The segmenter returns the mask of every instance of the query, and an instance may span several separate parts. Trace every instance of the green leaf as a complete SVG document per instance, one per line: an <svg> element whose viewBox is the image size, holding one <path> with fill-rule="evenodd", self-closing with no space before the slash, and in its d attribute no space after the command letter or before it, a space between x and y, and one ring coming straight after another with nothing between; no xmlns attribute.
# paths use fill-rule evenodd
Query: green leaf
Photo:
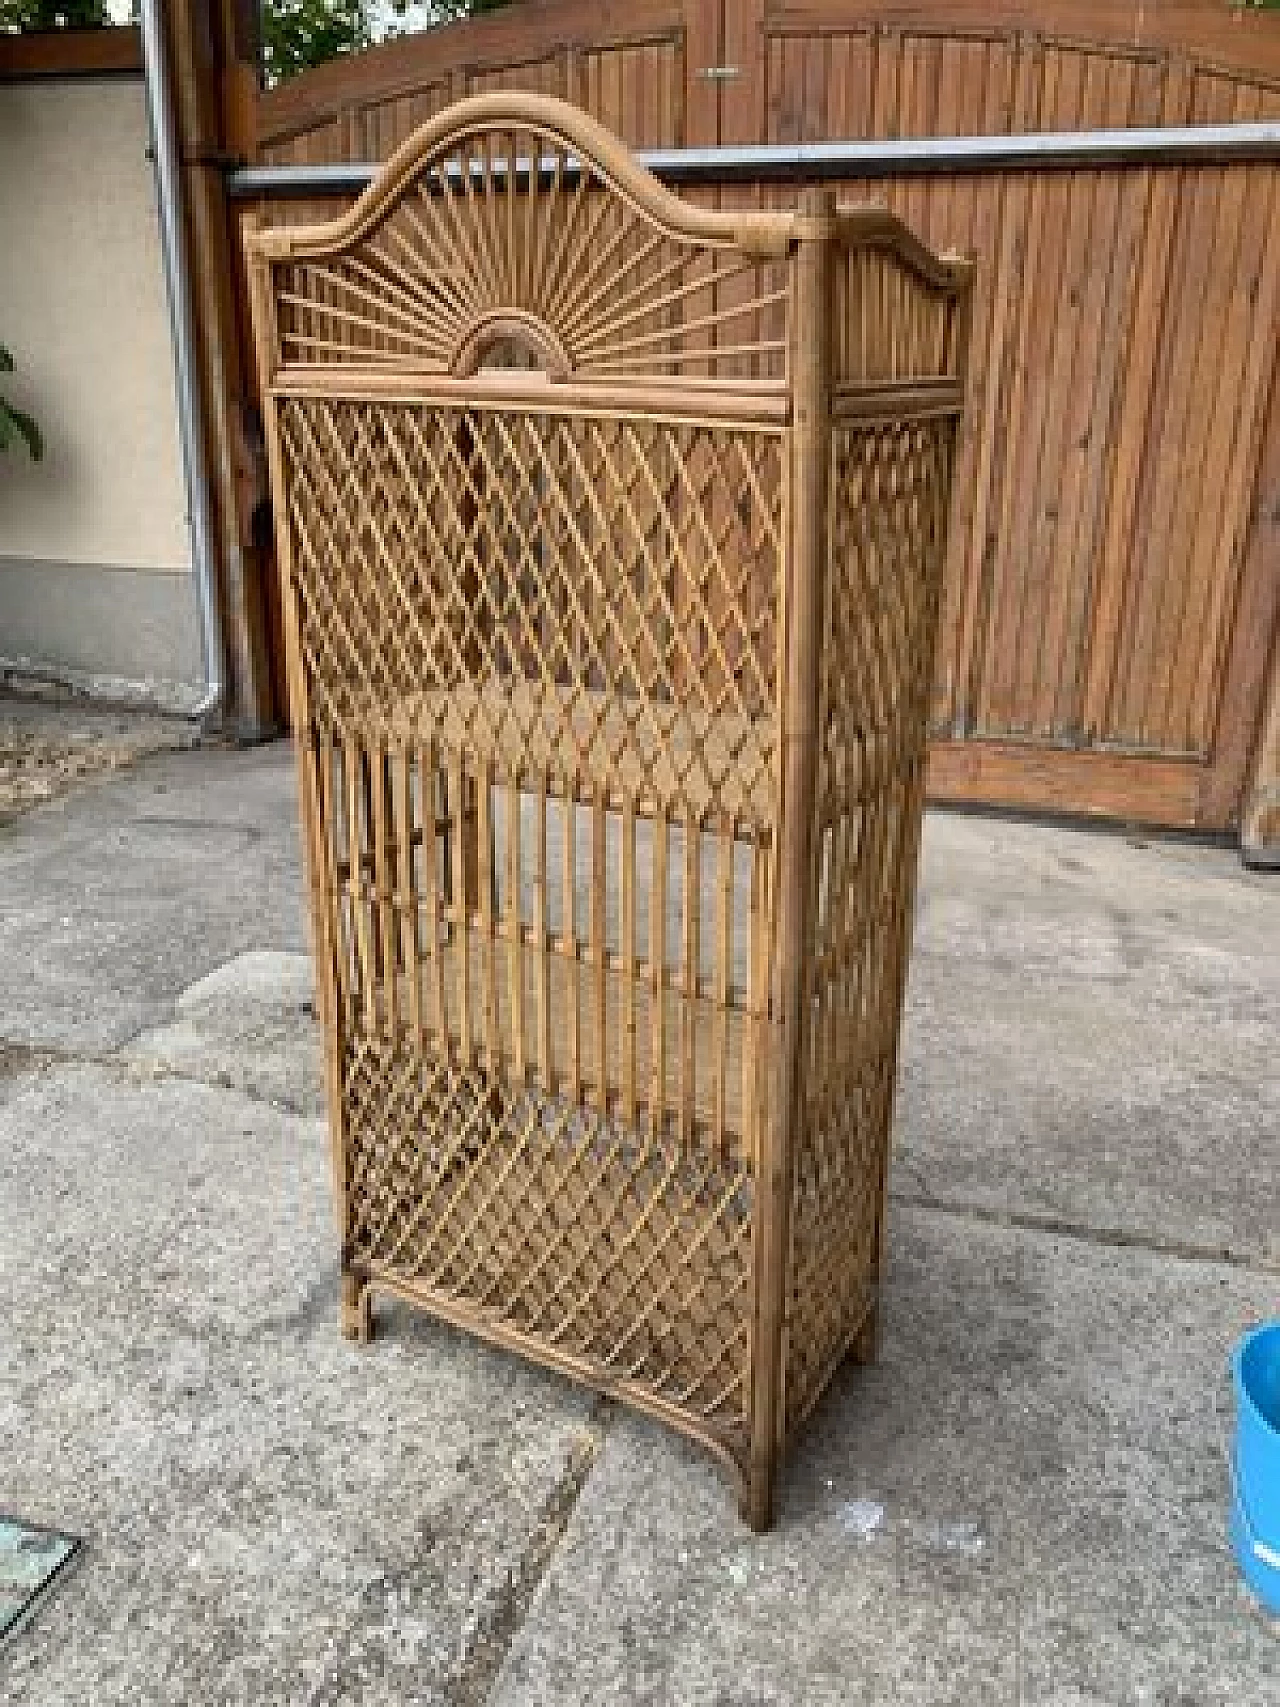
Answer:
<svg viewBox="0 0 1280 1707"><path fill-rule="evenodd" d="M45 447L43 437L39 427L34 418L24 411L18 409L10 408L9 412L26 444L29 453L35 462L43 459Z"/></svg>
<svg viewBox="0 0 1280 1707"><path fill-rule="evenodd" d="M42 460L45 448L43 438L37 423L29 414L8 404L0 398L0 451L8 450L21 441L34 460Z"/></svg>
<svg viewBox="0 0 1280 1707"><path fill-rule="evenodd" d="M0 396L0 450L7 450L20 440L24 444L34 460L40 460L44 452L44 442L38 426L32 417ZM0 345L0 373L13 372L15 365L11 354L5 346Z"/></svg>

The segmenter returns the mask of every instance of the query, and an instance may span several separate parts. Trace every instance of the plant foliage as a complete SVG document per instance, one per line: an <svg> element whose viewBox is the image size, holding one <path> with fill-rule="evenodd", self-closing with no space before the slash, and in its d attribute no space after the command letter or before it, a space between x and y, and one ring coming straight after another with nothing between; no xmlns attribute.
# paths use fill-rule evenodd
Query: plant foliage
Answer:
<svg viewBox="0 0 1280 1707"><path fill-rule="evenodd" d="M0 28L6 31L96 27L109 23L105 0L0 0Z"/></svg>
<svg viewBox="0 0 1280 1707"><path fill-rule="evenodd" d="M368 46L372 38L367 0L267 0L262 9L261 36L263 69L268 83L274 83L296 72Z"/></svg>
<svg viewBox="0 0 1280 1707"><path fill-rule="evenodd" d="M267 82L273 84L297 72L369 46L377 38L426 24L438 24L497 9L511 0L399 0L309 0L264 0L261 15L262 61Z"/></svg>
<svg viewBox="0 0 1280 1707"><path fill-rule="evenodd" d="M0 394L0 453L23 445L35 461L41 459L44 452L44 443L38 425L29 414L13 405ZM11 373L15 366L11 353L0 344L0 373Z"/></svg>

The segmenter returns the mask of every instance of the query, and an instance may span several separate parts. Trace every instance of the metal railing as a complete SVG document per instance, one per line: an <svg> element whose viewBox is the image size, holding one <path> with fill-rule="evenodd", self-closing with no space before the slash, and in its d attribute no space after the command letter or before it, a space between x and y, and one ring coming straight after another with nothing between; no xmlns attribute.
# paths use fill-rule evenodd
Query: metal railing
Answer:
<svg viewBox="0 0 1280 1707"><path fill-rule="evenodd" d="M1177 128L1142 128L1007 135L761 145L643 151L636 158L670 185L819 180L1023 170L1069 170L1128 165L1207 165L1280 159L1280 122L1257 122ZM365 189L378 169L374 163L258 166L230 170L227 189L234 198L346 195Z"/></svg>

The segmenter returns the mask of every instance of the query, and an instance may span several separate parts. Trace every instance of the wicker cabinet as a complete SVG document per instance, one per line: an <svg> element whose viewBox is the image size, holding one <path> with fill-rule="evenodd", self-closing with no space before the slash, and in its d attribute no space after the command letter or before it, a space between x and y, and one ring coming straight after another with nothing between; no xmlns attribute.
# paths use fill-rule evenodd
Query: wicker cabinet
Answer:
<svg viewBox="0 0 1280 1707"><path fill-rule="evenodd" d="M507 92L461 102L419 130L349 213L329 225L257 233L252 265L328 1078L346 1332L368 1335L372 1292L392 1293L660 1416L734 1467L750 1522L768 1524L779 1457L844 1354L873 1345L888 1145L920 816L926 708L964 364L970 267L933 256L888 214L807 191L795 211L712 211L675 199L589 118L560 102Z"/></svg>

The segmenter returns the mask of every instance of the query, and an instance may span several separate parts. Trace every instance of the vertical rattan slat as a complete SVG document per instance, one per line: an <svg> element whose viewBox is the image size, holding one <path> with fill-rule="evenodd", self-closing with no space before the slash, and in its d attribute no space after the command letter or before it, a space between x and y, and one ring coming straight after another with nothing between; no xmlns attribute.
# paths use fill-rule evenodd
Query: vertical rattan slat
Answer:
<svg viewBox="0 0 1280 1707"><path fill-rule="evenodd" d="M390 1292L642 1407L698 1439L736 1471L751 1523L769 1523L778 1458L841 1356L873 1341L891 1110L920 816L926 699L963 372L970 267L934 257L888 214L808 195L795 211L705 210L672 198L589 118L557 101L507 92L461 102L409 140L354 209L330 226L255 233L250 246L328 1078L346 1332L368 1337L372 1294Z"/></svg>

